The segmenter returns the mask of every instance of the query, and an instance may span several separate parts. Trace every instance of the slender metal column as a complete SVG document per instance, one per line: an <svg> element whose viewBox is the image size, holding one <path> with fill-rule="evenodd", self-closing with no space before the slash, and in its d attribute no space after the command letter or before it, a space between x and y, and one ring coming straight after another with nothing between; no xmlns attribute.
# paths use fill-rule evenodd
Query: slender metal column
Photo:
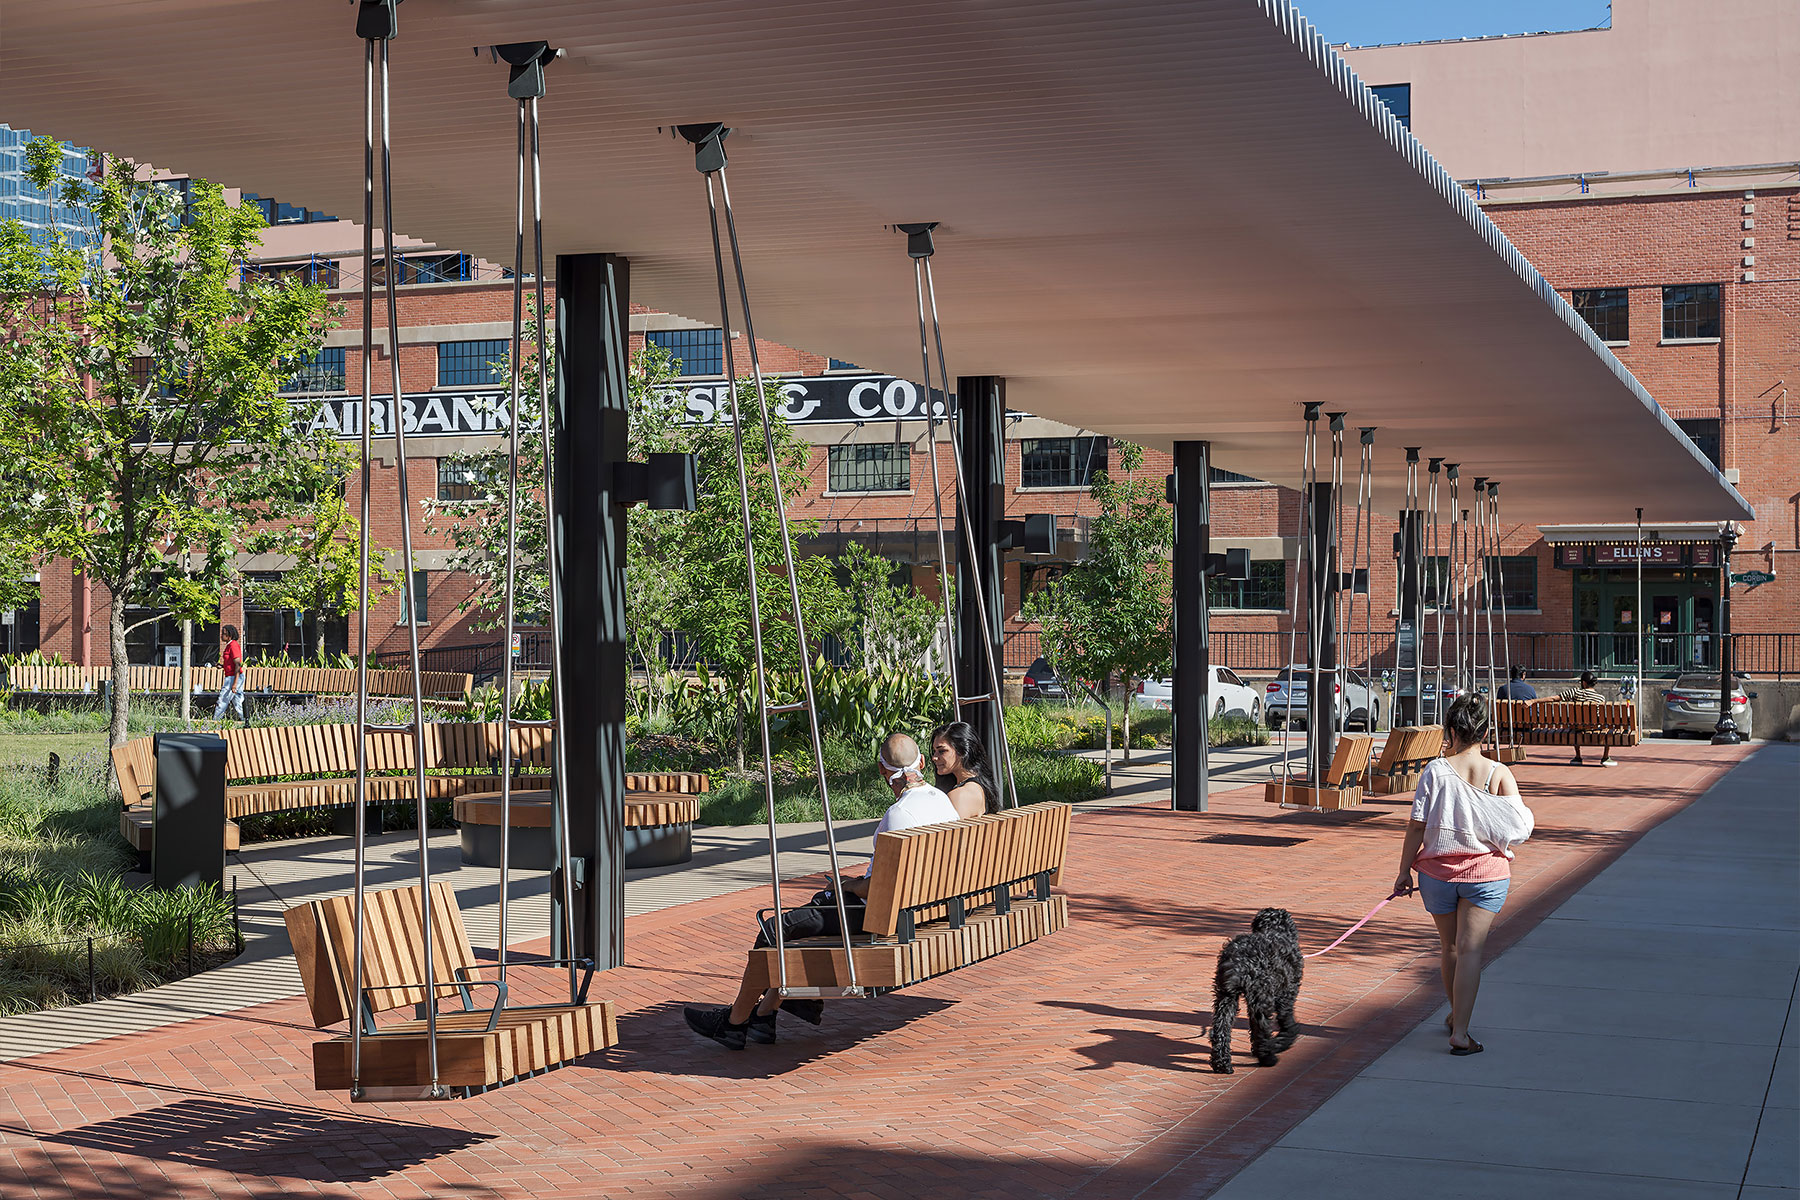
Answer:
<svg viewBox="0 0 1800 1200"><path fill-rule="evenodd" d="M999 376L957 377L957 413L961 458L956 467L961 473L970 529L958 540L956 669L961 695L977 695L988 690L986 657L981 638L986 638L996 663L1003 662L1003 615L1004 605L998 525L1004 514L1004 458L1005 380ZM1003 709L999 703L967 706L965 713L987 746L997 746ZM992 599L985 607L978 602L981 595ZM972 583L979 580L979 596Z"/></svg>
<svg viewBox="0 0 1800 1200"><path fill-rule="evenodd" d="M1334 753L1338 730L1338 640L1337 601L1339 568L1334 515L1338 488L1331 482L1313 484L1308 499L1313 509L1310 589L1309 593L1310 619L1315 630L1316 657L1308 680L1309 772L1314 785L1319 787Z"/></svg>
<svg viewBox="0 0 1800 1200"><path fill-rule="evenodd" d="M1420 509L1417 468L1420 458L1420 447L1405 447L1407 469L1406 508L1401 515L1400 552L1397 572L1400 616L1397 638L1396 673L1400 683L1399 700L1408 725L1422 724L1422 690L1423 680L1420 621L1422 607L1423 529L1424 515Z"/></svg>
<svg viewBox="0 0 1800 1200"><path fill-rule="evenodd" d="M1722 524L1718 545L1719 567L1720 616L1718 634L1718 653L1720 669L1720 714L1711 743L1717 745L1736 745L1743 740L1731 714L1731 702L1734 689L1733 672L1733 651L1730 619L1730 557L1740 535L1736 524Z"/></svg>
<svg viewBox="0 0 1800 1200"><path fill-rule="evenodd" d="M557 671L563 682L563 726L556 733L565 750L572 878L568 885L575 949L555 945L555 956L591 958L597 971L624 964L623 832L628 665L625 614L626 507L615 496L613 462L626 461L628 400L625 314L629 312L629 260L610 254L578 254L556 257L556 341L554 473L558 527L555 590L565 625ZM563 888L553 886L553 934L560 944L565 923L559 900Z"/></svg>
<svg viewBox="0 0 1800 1200"><path fill-rule="evenodd" d="M1174 444L1173 644L1174 650L1171 708L1173 717L1173 808L1178 811L1203 812L1208 810L1209 786L1210 641L1206 567L1210 549L1210 442L1180 441Z"/></svg>

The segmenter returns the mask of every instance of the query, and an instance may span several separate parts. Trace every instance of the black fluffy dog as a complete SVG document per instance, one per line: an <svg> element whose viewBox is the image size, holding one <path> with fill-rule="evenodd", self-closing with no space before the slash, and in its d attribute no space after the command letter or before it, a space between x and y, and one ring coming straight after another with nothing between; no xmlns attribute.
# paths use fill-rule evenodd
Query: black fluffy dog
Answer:
<svg viewBox="0 0 1800 1200"><path fill-rule="evenodd" d="M1267 907L1254 916L1250 933L1233 937L1221 949L1217 963L1213 1009L1211 1064L1215 1073L1232 1074L1231 1032L1238 1013L1239 999L1244 1000L1251 1032L1251 1049L1260 1066L1272 1066L1296 1038L1294 1007L1303 976L1303 960L1298 947L1296 928L1287 910Z"/></svg>

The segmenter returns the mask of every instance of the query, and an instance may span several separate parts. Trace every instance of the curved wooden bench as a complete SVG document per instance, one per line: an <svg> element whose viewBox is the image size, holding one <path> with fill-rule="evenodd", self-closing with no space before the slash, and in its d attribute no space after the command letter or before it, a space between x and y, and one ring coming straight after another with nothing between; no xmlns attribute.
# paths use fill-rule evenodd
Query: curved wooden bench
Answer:
<svg viewBox="0 0 1800 1200"><path fill-rule="evenodd" d="M353 696L357 689L357 671L353 668L301 668L250 666L244 670L244 688L251 692L268 690L288 694ZM27 664L8 669L7 686L19 691L76 693L95 690L112 678L111 666ZM466 699L472 690L473 676L465 672L421 671L420 680L423 696L433 699ZM133 690L171 692L181 691L181 668L133 664L129 677ZM382 668L368 671L369 695L387 698L404 698L412 696L411 670ZM205 692L217 692L222 685L224 676L217 665L192 666L192 682Z"/></svg>
<svg viewBox="0 0 1800 1200"><path fill-rule="evenodd" d="M628 793L624 805L624 867L631 869L674 865L692 860L691 832L699 812L698 797L668 791ZM553 812L549 789L514 791L511 802L511 864L527 870L550 870L556 863L551 833ZM498 790L459 795L454 802L454 815L459 826L462 860L468 864L495 867L500 866L502 801Z"/></svg>
<svg viewBox="0 0 1800 1200"><path fill-rule="evenodd" d="M1044 803L876 836L862 935L851 938L858 984L879 992L895 990L1016 949L1064 928L1068 922L1067 897L1049 890L1060 878L1068 842L1070 806ZM786 967L789 987L834 988L850 983L840 936L786 942ZM780 983L778 951L770 946L749 951L744 979L766 993Z"/></svg>
<svg viewBox="0 0 1800 1200"><path fill-rule="evenodd" d="M1337 810L1360 805L1363 794L1363 782L1372 756L1373 736L1365 734L1341 734L1323 780L1316 783L1303 776L1274 776L1265 785L1265 802L1326 810Z"/></svg>
<svg viewBox="0 0 1800 1200"><path fill-rule="evenodd" d="M322 1029L354 1018L364 1022L360 1081L365 1099L418 1099L429 1083L426 1023L422 1017L377 1026L375 1014L428 1002L461 1001L461 1010L438 1015L439 1082L457 1094L469 1095L573 1062L582 1056L617 1044L616 1012L611 1002L586 1002L584 981L581 1002L508 1007L504 983L494 988L472 951L454 894L446 883L432 885L433 967L429 990L425 976L422 892L418 886L366 892L363 992L354 996L354 896L307 902L284 913L315 1027ZM314 1086L322 1090L343 1090L351 1086L351 1035L346 1031L313 1046ZM509 971L568 963L510 959ZM476 1003L476 994L499 996L494 1004Z"/></svg>
<svg viewBox="0 0 1800 1200"><path fill-rule="evenodd" d="M306 808L353 808L359 801L356 778L356 738L351 724L226 728L227 818ZM462 795L499 789L503 725L498 722L441 722L425 724L425 791L428 800L452 800ZM111 754L122 800L121 833L140 854L149 853L153 840L154 757L151 737L130 740ZM411 802L418 794L413 735L405 731L380 731L367 734L367 772L361 802L375 804ZM548 728L514 727L511 751L514 788L542 788L553 762L552 742ZM706 792L708 779L700 772L629 773L625 782L629 792L655 793L660 797Z"/></svg>

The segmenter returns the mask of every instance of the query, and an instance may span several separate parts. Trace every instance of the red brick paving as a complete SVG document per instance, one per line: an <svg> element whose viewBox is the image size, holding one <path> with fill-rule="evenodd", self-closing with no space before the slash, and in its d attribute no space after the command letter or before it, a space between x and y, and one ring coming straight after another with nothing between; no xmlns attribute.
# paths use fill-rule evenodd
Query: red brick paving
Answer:
<svg viewBox="0 0 1800 1200"><path fill-rule="evenodd" d="M627 945L635 961L595 985L622 1005L620 1049L493 1094L444 1104L358 1105L310 1090L308 1046L314 1035L297 998L0 1066L0 1197L432 1197L639 1197L1082 1198L1206 1196L1338 1089L1438 1004L1434 937L1415 901L1391 906L1337 951L1310 963L1299 1009L1304 1035L1276 1068L1215 1077L1206 1067L1210 963L1222 937L1243 929L1256 908L1279 903L1295 912L1307 950L1327 944L1392 885L1405 805L1392 801L1341 814L1281 813L1245 788L1219 795L1204 817L1139 806L1078 814L1070 850L1071 928L1038 944L897 995L833 1004L823 1028L784 1023L781 1044L731 1054L692 1037L679 1018L682 1000L726 998L734 991L755 891L631 919ZM1519 854L1511 900L1492 937L1496 953L1509 946L1645 831L1689 802L1750 749L1658 742L1625 752L1609 771L1528 762L1518 772L1539 832ZM1217 833L1303 838L1286 846L1204 842Z"/></svg>

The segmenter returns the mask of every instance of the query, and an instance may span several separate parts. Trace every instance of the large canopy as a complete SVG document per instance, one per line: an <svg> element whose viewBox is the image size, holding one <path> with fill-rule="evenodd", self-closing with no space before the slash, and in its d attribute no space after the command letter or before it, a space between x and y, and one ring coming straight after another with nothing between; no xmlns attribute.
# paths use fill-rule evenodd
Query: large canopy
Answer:
<svg viewBox="0 0 1800 1200"><path fill-rule="evenodd" d="M670 125L719 119L733 126L731 179L762 336L902 375L919 373L911 272L895 222L941 221L936 264L952 374L1006 376L1011 406L1149 444L1209 439L1221 466L1276 481L1298 481L1302 402L1317 400L1377 428L1380 505L1400 507L1403 444L1500 480L1508 518L1540 522L1658 520L1746 519L1749 507L1467 197L1283 0L789 0L779 5L727 0L409 0L393 52L397 229L498 261L511 261L516 107L505 95L506 71L478 47L541 38L564 48L543 103L547 234L552 252L612 251L632 258L634 300L679 314L717 320L702 182ZM314 208L361 212L362 64L352 5L311 0L59 0L8 6L0 53L0 113L8 122Z"/></svg>

